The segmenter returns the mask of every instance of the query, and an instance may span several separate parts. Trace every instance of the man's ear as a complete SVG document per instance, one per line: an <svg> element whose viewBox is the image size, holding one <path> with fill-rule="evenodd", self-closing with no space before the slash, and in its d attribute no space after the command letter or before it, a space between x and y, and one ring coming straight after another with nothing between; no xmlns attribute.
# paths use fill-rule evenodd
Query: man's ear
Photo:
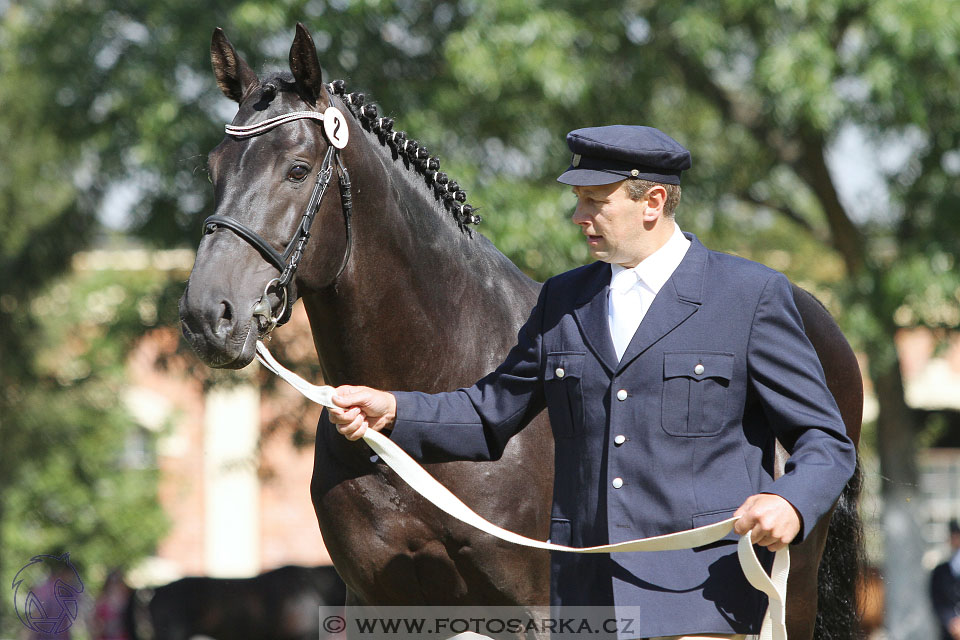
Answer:
<svg viewBox="0 0 960 640"><path fill-rule="evenodd" d="M655 185L647 191L644 199L645 203L644 220L651 220L664 215L664 209L668 195L665 187L661 185Z"/></svg>

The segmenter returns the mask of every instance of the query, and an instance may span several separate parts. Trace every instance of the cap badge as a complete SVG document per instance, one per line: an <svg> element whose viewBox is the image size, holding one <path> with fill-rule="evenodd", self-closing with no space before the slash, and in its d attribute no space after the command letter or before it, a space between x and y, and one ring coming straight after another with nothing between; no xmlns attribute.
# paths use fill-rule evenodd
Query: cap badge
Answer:
<svg viewBox="0 0 960 640"><path fill-rule="evenodd" d="M580 163L581 158L581 154L573 154L572 162L572 166L574 167L578 167Z"/></svg>

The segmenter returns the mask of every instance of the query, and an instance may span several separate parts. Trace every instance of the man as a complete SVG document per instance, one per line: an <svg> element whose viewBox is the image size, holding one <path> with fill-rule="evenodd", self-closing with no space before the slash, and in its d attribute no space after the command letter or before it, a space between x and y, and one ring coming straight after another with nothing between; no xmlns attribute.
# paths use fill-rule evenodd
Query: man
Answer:
<svg viewBox="0 0 960 640"><path fill-rule="evenodd" d="M950 520L949 525L951 556L949 560L937 566L931 574L930 590L933 607L941 627L941 640L960 640L960 524L955 520Z"/></svg>
<svg viewBox="0 0 960 640"><path fill-rule="evenodd" d="M555 438L555 477L550 536L554 543L582 547L659 535L713 523L737 515L736 533L752 532L754 542L773 551L802 538L830 508L854 470L855 455L817 357L804 333L787 278L761 265L708 250L691 234L682 233L674 220L682 171L691 167L689 151L654 128L620 125L575 130L566 137L574 159L559 181L571 186L579 201L571 220L581 228L595 262L547 280L514 348L500 367L470 388L442 394L387 393L363 387L339 387L330 419L347 438L359 438L366 428L391 431L391 439L420 461L496 459L510 437L546 406ZM551 604L629 607L636 620L635 637L741 638L758 632L767 600L745 581L731 539L693 550L605 555L551 554ZM772 479L775 438L792 453L782 478Z"/></svg>

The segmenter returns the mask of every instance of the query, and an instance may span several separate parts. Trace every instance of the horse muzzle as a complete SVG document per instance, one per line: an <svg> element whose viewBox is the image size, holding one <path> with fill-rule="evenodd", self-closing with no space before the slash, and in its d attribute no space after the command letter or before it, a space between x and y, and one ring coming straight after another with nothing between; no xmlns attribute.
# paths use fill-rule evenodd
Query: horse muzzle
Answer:
<svg viewBox="0 0 960 640"><path fill-rule="evenodd" d="M225 296L202 296L193 294L189 285L180 300L179 309L182 333L201 360L209 367L239 369L249 364L255 356L256 342L262 330L262 324L253 313L254 304L242 305L230 300Z"/></svg>

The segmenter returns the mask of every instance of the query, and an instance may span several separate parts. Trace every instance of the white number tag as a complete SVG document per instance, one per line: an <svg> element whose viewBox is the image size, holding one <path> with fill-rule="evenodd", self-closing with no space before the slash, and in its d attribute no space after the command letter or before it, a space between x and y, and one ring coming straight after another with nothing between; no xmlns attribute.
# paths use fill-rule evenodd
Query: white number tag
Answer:
<svg viewBox="0 0 960 640"><path fill-rule="evenodd" d="M346 120L341 112L336 107L329 107L324 111L323 118L324 131L329 142L335 147L342 150L347 144L349 137L349 132Z"/></svg>

